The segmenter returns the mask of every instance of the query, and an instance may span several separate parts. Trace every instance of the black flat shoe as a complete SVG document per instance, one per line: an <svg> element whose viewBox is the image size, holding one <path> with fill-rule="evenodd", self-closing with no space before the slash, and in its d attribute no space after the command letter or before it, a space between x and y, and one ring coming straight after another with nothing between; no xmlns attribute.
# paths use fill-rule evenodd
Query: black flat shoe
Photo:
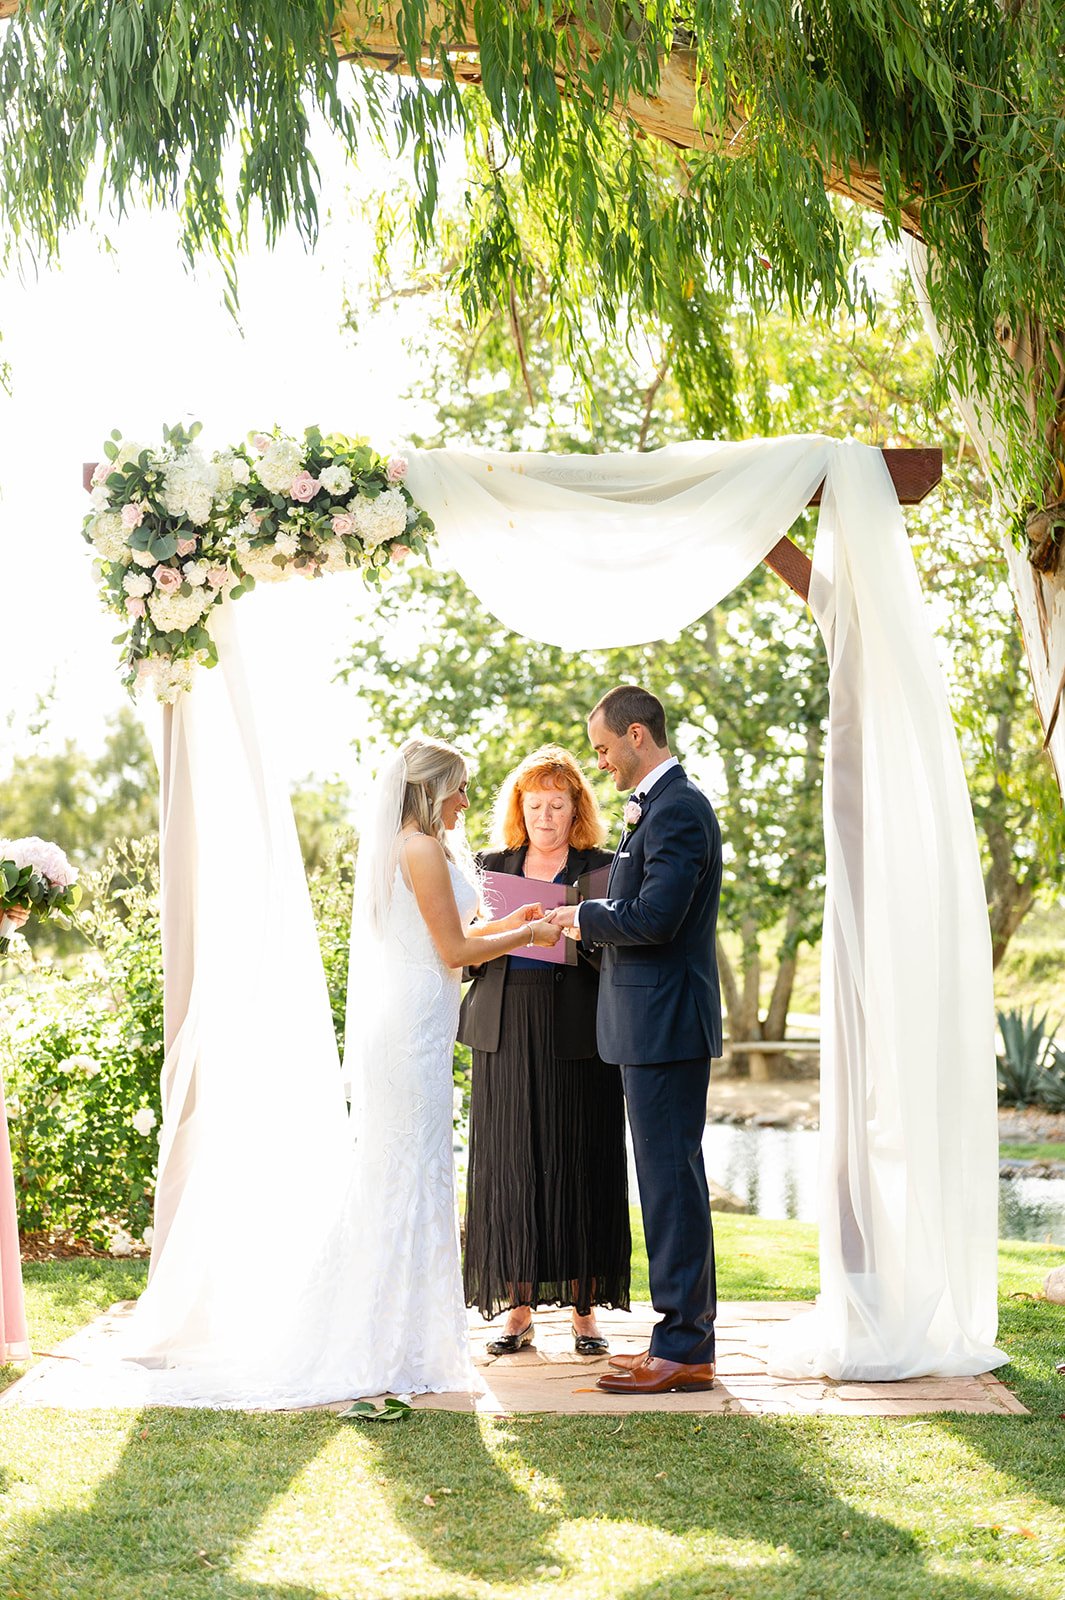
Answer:
<svg viewBox="0 0 1065 1600"><path fill-rule="evenodd" d="M503 1334L487 1343L486 1348L487 1353L494 1356L509 1355L520 1351L523 1347L532 1343L534 1332L534 1325L531 1319L524 1329L515 1334Z"/></svg>
<svg viewBox="0 0 1065 1600"><path fill-rule="evenodd" d="M574 1327L573 1332L574 1346L576 1352L582 1355L600 1355L607 1354L609 1350L608 1340L600 1335L579 1334Z"/></svg>

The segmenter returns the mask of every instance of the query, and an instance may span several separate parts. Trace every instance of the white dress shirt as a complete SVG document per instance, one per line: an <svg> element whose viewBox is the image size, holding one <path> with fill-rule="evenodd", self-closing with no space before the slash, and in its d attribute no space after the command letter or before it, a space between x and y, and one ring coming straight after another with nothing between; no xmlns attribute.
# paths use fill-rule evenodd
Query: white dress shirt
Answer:
<svg viewBox="0 0 1065 1600"><path fill-rule="evenodd" d="M646 798L652 789L666 772L680 764L678 758L671 755L648 772L636 787L630 798L638 802ZM575 908L573 928L579 933L580 903Z"/></svg>

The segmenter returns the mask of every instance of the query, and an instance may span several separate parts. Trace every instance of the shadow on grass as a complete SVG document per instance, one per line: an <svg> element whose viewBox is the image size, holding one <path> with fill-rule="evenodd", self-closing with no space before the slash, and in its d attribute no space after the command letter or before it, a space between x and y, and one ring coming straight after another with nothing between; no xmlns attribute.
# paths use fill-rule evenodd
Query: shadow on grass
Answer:
<svg viewBox="0 0 1065 1600"><path fill-rule="evenodd" d="M106 1451L117 1422L114 1413L17 1413L45 1423L56 1462L53 1482L47 1481L47 1462L39 1469L49 1492L65 1478L78 1505L13 1519L0 1562L0 1594L44 1600L137 1600L165 1593L189 1597L225 1595L227 1600L318 1600L319 1590L304 1585L249 1581L235 1577L228 1569L265 1514L331 1438L337 1426L332 1418L313 1414L278 1417L151 1410L133 1418L117 1461L86 1502L82 1485L95 1453ZM23 1460L13 1475L26 1481L30 1468Z"/></svg>
<svg viewBox="0 0 1065 1600"><path fill-rule="evenodd" d="M931 1564L933 1554L910 1529L851 1505L832 1484L841 1467L829 1440L788 1419L651 1416L619 1418L524 1417L487 1421L422 1413L378 1442L377 1463L396 1517L437 1568L465 1581L510 1586L543 1583L548 1576L586 1584L597 1562L604 1574L603 1592L628 1600L730 1596L730 1600L771 1600L807 1596L823 1599L1005 1600L1019 1592L1012 1581L978 1574L945 1575ZM425 1509L427 1490L437 1505Z"/></svg>

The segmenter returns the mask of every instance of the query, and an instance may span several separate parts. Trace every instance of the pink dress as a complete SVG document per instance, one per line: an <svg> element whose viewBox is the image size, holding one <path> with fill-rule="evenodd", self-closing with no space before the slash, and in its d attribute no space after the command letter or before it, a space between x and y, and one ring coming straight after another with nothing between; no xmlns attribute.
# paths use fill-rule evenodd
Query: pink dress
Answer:
<svg viewBox="0 0 1065 1600"><path fill-rule="evenodd" d="M13 1173L2 1084L0 1082L0 1365L8 1361L28 1359L30 1354L23 1296Z"/></svg>

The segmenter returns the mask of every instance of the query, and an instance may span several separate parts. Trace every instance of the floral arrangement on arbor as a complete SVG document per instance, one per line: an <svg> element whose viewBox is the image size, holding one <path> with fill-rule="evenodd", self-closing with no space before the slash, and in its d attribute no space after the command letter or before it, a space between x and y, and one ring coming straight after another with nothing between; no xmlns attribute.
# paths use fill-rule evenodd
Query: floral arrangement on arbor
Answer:
<svg viewBox="0 0 1065 1600"><path fill-rule="evenodd" d="M122 646L127 687L151 678L159 700L171 703L191 685L196 667L218 661L210 626L220 604L249 592L257 584L351 569L373 583L413 550L424 554L433 522L413 501L404 481L408 465L402 457L383 458L363 442L309 428L301 441L277 431L251 435L247 444L206 457L196 444L200 424L165 429L162 448L142 447L114 432L92 477L92 510L84 521L84 535L97 553L96 571L105 604L129 625L114 641Z"/></svg>
<svg viewBox="0 0 1065 1600"><path fill-rule="evenodd" d="M80 890L76 883L77 871L57 844L32 836L11 841L0 839L0 955L9 949L10 935L23 919L16 921L7 914L12 911L28 912L42 919L54 912L68 913L74 910L80 899Z"/></svg>

